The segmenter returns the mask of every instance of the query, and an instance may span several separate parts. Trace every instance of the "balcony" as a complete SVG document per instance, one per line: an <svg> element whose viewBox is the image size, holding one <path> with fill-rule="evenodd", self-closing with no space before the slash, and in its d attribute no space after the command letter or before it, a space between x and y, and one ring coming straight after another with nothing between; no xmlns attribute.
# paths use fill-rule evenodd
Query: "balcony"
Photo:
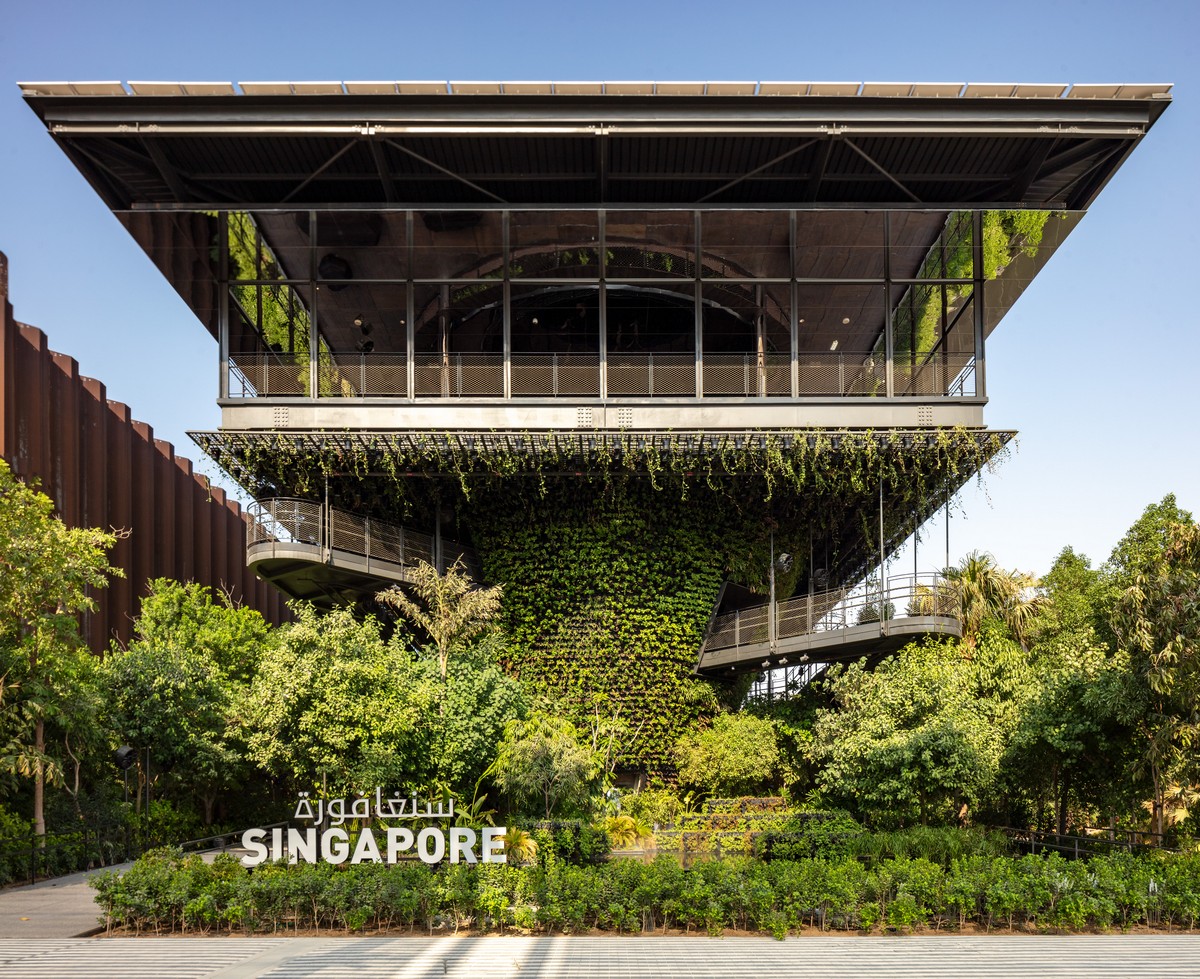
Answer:
<svg viewBox="0 0 1200 979"><path fill-rule="evenodd" d="M584 400L750 398L776 399L881 398L889 396L887 363L881 358L832 353L798 355L794 360L785 354L710 354L697 359L693 353L637 354L524 354L416 354L411 360L403 354L374 353L332 358L317 367L315 381L308 362L285 354L241 354L230 357L229 399L404 399L408 401L482 399L510 400L580 399ZM963 353L936 354L914 363L906 358L893 363L890 395L894 398L976 399L975 356Z"/></svg>

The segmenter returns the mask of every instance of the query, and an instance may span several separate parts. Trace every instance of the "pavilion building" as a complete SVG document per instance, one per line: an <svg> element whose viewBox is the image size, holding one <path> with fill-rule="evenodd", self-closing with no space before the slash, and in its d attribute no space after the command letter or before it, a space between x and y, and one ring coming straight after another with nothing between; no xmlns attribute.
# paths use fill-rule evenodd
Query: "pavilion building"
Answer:
<svg viewBox="0 0 1200 979"><path fill-rule="evenodd" d="M482 577L501 580L528 619L516 668L546 670L547 682L612 697L647 654L642 638L673 617L683 631L654 641L655 676L748 671L820 651L811 638L823 617L997 453L1014 433L985 426L987 339L1170 102L1169 85L297 82L293 83L24 83L23 93L52 136L212 333L221 428L193 438L261 503L249 562L291 596L362 606L420 557L445 563L460 553ZM687 609L639 604L604 575L645 557L645 595L690 594ZM884 593L857 613L876 650L906 638ZM584 527L604 536L603 567L573 580ZM786 615L737 618L772 582L792 605ZM939 611L914 579L906 611L931 621ZM576 678L589 649L608 662L601 682ZM673 565L671 540L686 540L687 571ZM861 654L858 641L822 658Z"/></svg>

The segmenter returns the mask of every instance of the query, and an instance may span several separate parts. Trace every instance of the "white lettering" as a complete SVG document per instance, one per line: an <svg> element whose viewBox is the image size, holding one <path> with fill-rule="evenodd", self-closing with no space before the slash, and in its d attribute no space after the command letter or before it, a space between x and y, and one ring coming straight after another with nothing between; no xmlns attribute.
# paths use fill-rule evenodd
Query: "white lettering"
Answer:
<svg viewBox="0 0 1200 979"><path fill-rule="evenodd" d="M242 847L251 852L240 859L244 867L254 867L266 860L268 856L268 848L262 841L266 831L262 829L251 829L243 832Z"/></svg>
<svg viewBox="0 0 1200 979"><path fill-rule="evenodd" d="M483 827L482 832L482 863L506 863L505 844L503 838L507 832L505 827Z"/></svg>
<svg viewBox="0 0 1200 979"><path fill-rule="evenodd" d="M475 831L469 828L459 827L451 827L450 832L450 863L460 863L460 856L464 862L472 864L478 862L472 848L476 846L477 838Z"/></svg>
<svg viewBox="0 0 1200 979"><path fill-rule="evenodd" d="M283 845L283 832L282 828L276 828L271 831L271 860L274 862L284 859L286 855Z"/></svg>
<svg viewBox="0 0 1200 979"><path fill-rule="evenodd" d="M414 841L414 835L412 831L404 826L399 828L388 828L387 833L387 863L392 864L396 863L401 852L412 848Z"/></svg>
<svg viewBox="0 0 1200 979"><path fill-rule="evenodd" d="M420 859L427 864L433 864L439 862L445 855L445 837L441 829L435 828L427 828L420 831L417 837L417 848ZM431 852L428 845L432 840L435 845Z"/></svg>
<svg viewBox="0 0 1200 979"><path fill-rule="evenodd" d="M367 861L378 864L382 859L372 830L368 827L361 830L350 864L357 864Z"/></svg>
<svg viewBox="0 0 1200 979"><path fill-rule="evenodd" d="M288 833L287 844L290 855L289 862L294 864L302 859L305 863L315 864L318 859L318 846L316 829L311 827L303 831L289 827Z"/></svg>
<svg viewBox="0 0 1200 979"><path fill-rule="evenodd" d="M346 861L349 854L349 839L348 834L345 830L338 828L331 828L323 833L321 839L322 856L325 861L332 864L340 864Z"/></svg>

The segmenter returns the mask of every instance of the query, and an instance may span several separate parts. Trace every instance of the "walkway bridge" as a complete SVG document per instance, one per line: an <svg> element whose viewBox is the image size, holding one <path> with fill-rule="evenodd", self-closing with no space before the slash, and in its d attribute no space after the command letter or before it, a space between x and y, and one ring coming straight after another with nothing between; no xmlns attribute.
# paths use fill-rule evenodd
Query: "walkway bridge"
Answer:
<svg viewBox="0 0 1200 979"><path fill-rule="evenodd" d="M245 509L251 520L247 536L247 563L253 571L291 597L306 600L323 609L349 605L371 607L375 594L389 583L404 584L411 581L413 569L422 561L444 568L460 558L470 574L478 580L481 568L474 552L462 544L368 517L363 517L307 499L275 498L255 502Z"/></svg>
<svg viewBox="0 0 1200 979"><path fill-rule="evenodd" d="M700 650L697 672L715 676L824 663L851 661L867 656L887 655L924 636L961 638L961 625L954 613L953 595L948 583L938 574L913 574L886 578L881 586L870 582L862 591L843 589L803 595L778 602L729 611L713 617Z"/></svg>

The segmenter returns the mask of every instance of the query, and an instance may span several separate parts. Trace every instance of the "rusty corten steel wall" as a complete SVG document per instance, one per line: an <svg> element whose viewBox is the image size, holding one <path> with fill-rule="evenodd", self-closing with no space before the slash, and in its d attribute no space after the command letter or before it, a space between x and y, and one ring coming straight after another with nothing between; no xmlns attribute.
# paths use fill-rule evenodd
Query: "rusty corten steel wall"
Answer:
<svg viewBox="0 0 1200 979"><path fill-rule="evenodd" d="M69 525L130 530L110 552L110 563L123 568L127 577L111 579L109 587L96 593L97 610L84 616L83 633L92 651L103 652L113 638L126 643L149 578L166 577L195 582L226 592L276 625L290 618L282 593L256 577L245 565L247 519L238 504L193 471L190 459L175 455L173 444L153 437L151 426L132 419L127 405L107 400L103 383L80 375L75 359L48 349L46 336L39 329L16 322L8 296L7 258L0 252L0 439L0 454L22 480L39 480L41 490L54 500L60 517Z"/></svg>

